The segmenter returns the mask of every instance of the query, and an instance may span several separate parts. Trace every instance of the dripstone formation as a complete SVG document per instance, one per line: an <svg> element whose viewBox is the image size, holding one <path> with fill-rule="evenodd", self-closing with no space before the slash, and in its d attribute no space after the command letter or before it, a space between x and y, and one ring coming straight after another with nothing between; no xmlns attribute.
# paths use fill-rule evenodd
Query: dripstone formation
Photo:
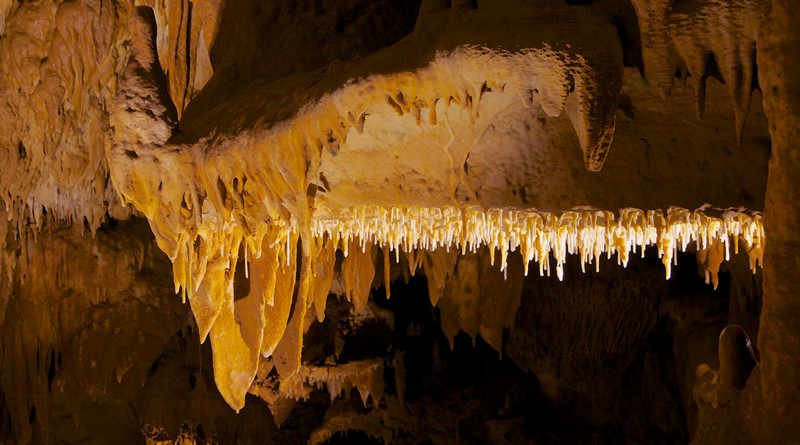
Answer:
<svg viewBox="0 0 800 445"><path fill-rule="evenodd" d="M5 205L0 232L0 442L7 443L629 443L792 443L800 438L792 413L800 397L799 279L800 157L792 146L800 136L800 16L789 0L534 0L98 1L0 1L0 194Z"/></svg>

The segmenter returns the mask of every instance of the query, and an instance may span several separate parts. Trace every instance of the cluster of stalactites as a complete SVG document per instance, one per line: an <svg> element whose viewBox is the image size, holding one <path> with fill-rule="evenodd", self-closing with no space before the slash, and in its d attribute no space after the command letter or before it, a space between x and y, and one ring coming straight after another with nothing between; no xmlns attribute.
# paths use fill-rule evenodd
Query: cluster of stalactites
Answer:
<svg viewBox="0 0 800 445"><path fill-rule="evenodd" d="M563 279L567 254L580 256L582 271L590 263L599 272L601 256L617 255L617 263L626 267L631 253L638 253L643 257L648 246L656 246L669 279L679 251L695 248L704 260L719 251L717 263L730 260L731 246L737 255L741 244L750 259L750 268L755 273L763 258L764 230L760 213L741 210L714 211L717 216L708 215L705 208L692 211L677 207L661 210L621 209L618 216L608 210L576 209L558 214L534 210L494 209L485 210L479 207L399 207L359 206L345 209L311 220L311 236L315 259L311 264L315 280L311 304L318 301L317 319L323 320L325 299L331 285L336 250L343 252L345 262L342 266L344 290L349 299L352 290L356 293L356 306L364 307L375 270L373 264L377 257L370 252L375 245L383 250L384 272L388 279L390 251L394 253L394 261L399 264L401 251L413 255L416 251L455 250L475 253L482 246L487 246L492 265L499 250L501 271L506 271L508 254L519 249L526 277L531 260L537 262L540 276L550 276L554 260L556 277ZM266 224L256 233L247 235L234 224L226 224L222 230L200 231L193 237L184 232L173 262L175 287L185 298L198 292L213 263L227 282L223 289L233 289L233 271L243 253L245 274L249 278L252 261L261 259L264 249L270 249L272 257L279 259L283 267L295 266L298 226L294 219L287 223ZM357 280L360 269L370 268L370 282L366 284ZM207 335L210 324L200 323L202 338ZM706 268L707 280L717 271ZM413 272L419 265L408 262ZM357 257L351 254L355 247L358 251Z"/></svg>
<svg viewBox="0 0 800 445"><path fill-rule="evenodd" d="M694 211L672 207L665 212L622 209L618 216L608 211L578 209L557 214L532 210L482 209L478 207L392 208L362 206L314 216L305 231L295 219L261 224L259 230L246 234L238 224L224 223L221 227L181 233L173 263L175 283L189 298L202 340L211 337L214 354L215 379L220 392L232 407L239 409L256 373L260 356L272 358L282 379L291 378L301 366L302 337L307 327L306 311L313 306L317 320L323 321L327 297L332 288L345 295L358 313L366 307L376 273L379 247L383 254L383 278L389 291L391 251L399 263L401 250L405 252L411 275L422 265L428 278L432 304L436 304L454 267L456 254L487 247L492 265L499 249L501 270L506 271L508 253L519 249L526 273L531 260L538 262L540 274L550 274L554 258L557 277L562 278L567 254L579 254L583 265L594 263L598 269L601 255L617 255L618 262L626 266L631 252L644 254L645 247L655 245L669 275L677 251L696 246L699 261L716 287L720 263L730 256L730 244L737 253L741 242L750 257L754 272L761 260L764 238L760 214L741 211L715 211L718 216L710 216L707 208ZM243 266L250 283L248 295L234 297L236 266ZM337 278L336 266L339 249L343 254Z"/></svg>
<svg viewBox="0 0 800 445"><path fill-rule="evenodd" d="M355 361L333 366L302 366L291 378L280 381L279 396L296 400L305 400L309 398L313 389L327 389L331 401L344 395L348 395L352 389L357 389L364 406L368 406L369 397L372 397L372 403L376 406L383 395L384 389L384 359L369 359L371 360ZM257 395L263 391L258 386L251 391Z"/></svg>
<svg viewBox="0 0 800 445"><path fill-rule="evenodd" d="M669 96L676 72L694 88L697 118L702 118L704 112L706 91L706 79L717 71L724 80L732 102L735 120L737 143L742 143L745 120L748 114L753 91L756 87L756 50L759 31L769 9L769 0L714 0L680 3L673 0L632 0L636 12L642 40L642 53L646 79L664 97Z"/></svg>
<svg viewBox="0 0 800 445"><path fill-rule="evenodd" d="M672 206L666 212L659 210L622 209L618 217L608 210L578 209L557 214L532 210L484 209L477 207L407 208L387 208L375 206L362 206L341 211L326 218L313 219L311 230L315 237L328 236L348 254L347 247L353 239L361 240L362 247L368 242L394 250L398 263L400 250L410 252L416 250L459 249L463 255L467 250L474 252L481 246L488 246L493 265L496 252L501 252L500 269L505 270L508 253L520 249L526 276L531 259L538 263L540 275L551 274L551 255L555 261L556 275L562 280L567 254L580 254L583 271L586 264L593 264L599 271L599 258L605 253L609 259L615 252L619 264L626 266L631 252L644 254L646 246L655 245L666 269L667 280L678 251L685 251L693 241L698 251L703 251L719 242L724 248L724 258L729 261L731 243L736 254L741 240L750 258L751 268L754 272L762 259L764 234L760 213L731 210L719 212L719 216L708 216L703 208L693 211Z"/></svg>

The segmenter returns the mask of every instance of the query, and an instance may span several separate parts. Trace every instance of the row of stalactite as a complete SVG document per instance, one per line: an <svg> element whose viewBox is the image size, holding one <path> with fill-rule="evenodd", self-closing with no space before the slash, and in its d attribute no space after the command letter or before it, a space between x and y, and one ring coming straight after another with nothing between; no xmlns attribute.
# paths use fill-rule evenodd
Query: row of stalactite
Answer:
<svg viewBox="0 0 800 445"><path fill-rule="evenodd" d="M655 246L669 276L678 251L696 249L707 279L716 285L720 264L741 247L747 252L754 272L761 260L764 238L761 215L740 210L686 209L671 207L667 211L655 210L621 209L619 216L607 211L579 209L558 214L532 210L482 209L477 207L417 208L385 208L370 206L350 209L311 219L309 239L303 240L297 223L266 225L259 238L245 235L232 224L221 230L202 230L196 239L185 238L173 263L176 289L181 288L189 299L203 341L210 335L214 351L215 373L221 392L232 406L240 408L258 367L259 356L272 357L282 378L291 378L300 365L306 311L313 306L317 320L324 320L326 300L334 283L359 312L366 307L382 251L384 280L388 291L392 277L390 263L399 263L402 250L411 275L421 267L428 279L431 302L435 305L443 295L455 301L459 290L447 284L451 276L465 282L472 280L469 261L455 269L459 255L483 249L489 255L491 265L508 278L508 254L518 250L523 262L517 275L526 274L530 260L538 261L540 274L551 274L551 256L559 279L568 254L579 254L583 266L594 263L596 269L603 254L610 258L616 252L618 263L626 265L631 252L643 253L648 246ZM234 295L236 267L241 262L250 284L248 295ZM470 334L499 338L489 343L499 349L502 337L468 328ZM470 319L475 317L456 315L451 337L462 328L459 318ZM476 262L473 275L489 276ZM505 319L499 325L500 332L511 323ZM497 250L500 254L500 264L495 266Z"/></svg>

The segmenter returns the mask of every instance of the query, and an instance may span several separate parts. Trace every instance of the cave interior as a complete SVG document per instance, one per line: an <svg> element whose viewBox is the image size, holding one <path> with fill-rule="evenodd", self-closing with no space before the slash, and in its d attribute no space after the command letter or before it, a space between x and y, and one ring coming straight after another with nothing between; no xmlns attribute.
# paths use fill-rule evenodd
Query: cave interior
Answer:
<svg viewBox="0 0 800 445"><path fill-rule="evenodd" d="M0 195L4 203L0 228L0 443L19 444L412 444L800 444L796 407L800 400L800 152L793 148L800 136L800 11L790 0L0 0Z"/></svg>

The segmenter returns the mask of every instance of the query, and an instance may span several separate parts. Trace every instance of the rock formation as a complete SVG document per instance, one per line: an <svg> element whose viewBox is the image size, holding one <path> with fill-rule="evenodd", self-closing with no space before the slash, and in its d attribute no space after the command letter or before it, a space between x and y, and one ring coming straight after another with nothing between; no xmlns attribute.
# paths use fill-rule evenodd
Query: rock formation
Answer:
<svg viewBox="0 0 800 445"><path fill-rule="evenodd" d="M47 0L0 3L0 149L5 155L0 184L4 207L0 293L0 441L24 443L129 441L155 443L295 442L334 443L350 431L379 442L557 442L774 443L800 440L790 412L800 395L795 274L797 157L789 146L797 138L799 93L791 80L798 67L800 17L785 0L403 1L327 0L240 2ZM104 426L93 417L110 412Z"/></svg>

